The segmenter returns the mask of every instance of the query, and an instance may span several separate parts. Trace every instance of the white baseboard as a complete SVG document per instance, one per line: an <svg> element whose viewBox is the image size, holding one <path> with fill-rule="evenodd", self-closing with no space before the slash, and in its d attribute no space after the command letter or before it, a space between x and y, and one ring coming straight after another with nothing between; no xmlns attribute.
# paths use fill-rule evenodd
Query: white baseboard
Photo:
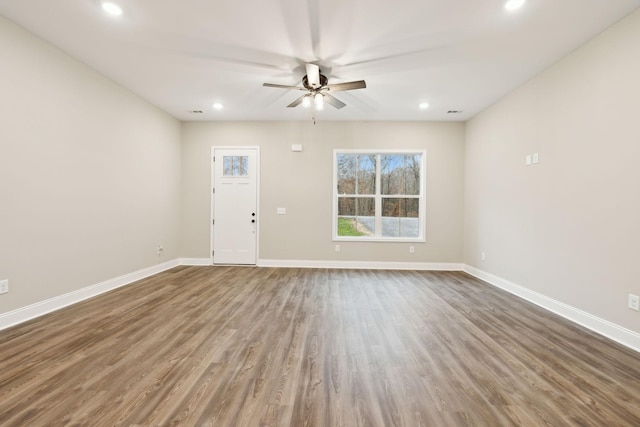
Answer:
<svg viewBox="0 0 640 427"><path fill-rule="evenodd" d="M452 271L462 271L462 264L458 263L431 263L409 262L384 262L362 261L319 260L287 260L259 259L257 265L261 267L305 268L325 268L348 269L359 269L412 270Z"/></svg>
<svg viewBox="0 0 640 427"><path fill-rule="evenodd" d="M211 259L209 258L180 258L179 263L180 261L180 265L187 266L211 266L212 264Z"/></svg>
<svg viewBox="0 0 640 427"><path fill-rule="evenodd" d="M463 271L492 285L515 295L582 326L621 344L634 350L640 352L640 334L556 300L499 277L465 264L463 267Z"/></svg>
<svg viewBox="0 0 640 427"><path fill-rule="evenodd" d="M43 301L5 313L0 314L0 330L7 328L68 306L134 282L175 267L179 265L179 260L176 259L146 268L111 279L71 292Z"/></svg>

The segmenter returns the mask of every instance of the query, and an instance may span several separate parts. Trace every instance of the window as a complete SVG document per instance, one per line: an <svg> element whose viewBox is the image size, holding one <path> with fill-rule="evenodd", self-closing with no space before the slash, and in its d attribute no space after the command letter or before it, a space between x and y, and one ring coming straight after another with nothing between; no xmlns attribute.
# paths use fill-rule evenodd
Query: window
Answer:
<svg viewBox="0 0 640 427"><path fill-rule="evenodd" d="M248 176L248 156L223 156L223 177L244 177Z"/></svg>
<svg viewBox="0 0 640 427"><path fill-rule="evenodd" d="M424 189L424 169L426 153L422 151L368 151L334 150L334 240L412 241L424 241L425 206Z"/></svg>

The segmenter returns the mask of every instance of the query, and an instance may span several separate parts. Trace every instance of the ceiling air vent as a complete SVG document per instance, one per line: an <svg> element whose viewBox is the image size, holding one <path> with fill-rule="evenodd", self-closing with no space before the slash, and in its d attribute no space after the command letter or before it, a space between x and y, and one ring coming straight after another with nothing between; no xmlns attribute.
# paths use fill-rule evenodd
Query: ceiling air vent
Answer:
<svg viewBox="0 0 640 427"><path fill-rule="evenodd" d="M204 112L201 110L190 110L189 112L193 114L201 114Z"/></svg>
<svg viewBox="0 0 640 427"><path fill-rule="evenodd" d="M448 109L447 114L459 114L463 112L462 110L449 110Z"/></svg>

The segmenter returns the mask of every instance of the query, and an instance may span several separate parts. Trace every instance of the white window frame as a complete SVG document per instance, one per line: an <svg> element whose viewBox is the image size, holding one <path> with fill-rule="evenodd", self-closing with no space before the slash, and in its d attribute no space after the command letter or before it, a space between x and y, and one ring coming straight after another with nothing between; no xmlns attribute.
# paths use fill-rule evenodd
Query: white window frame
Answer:
<svg viewBox="0 0 640 427"><path fill-rule="evenodd" d="M333 186L332 195L333 199L332 216L332 241L384 242L425 242L426 216L426 150L414 149L333 149ZM383 195L381 194L380 177L380 167L379 162L376 162L376 184L375 203L375 226L377 234L374 236L337 236L338 229L337 225L338 221L338 201L339 197L337 185L337 175L338 171L337 164L337 160L338 154L374 154L378 155L393 154L421 154L420 175L420 193L417 197L419 201L419 232L417 237L385 237L380 235L382 219L381 216ZM384 197L391 197L394 195L384 195ZM401 198L406 195L396 195ZM366 195L367 198L373 195Z"/></svg>

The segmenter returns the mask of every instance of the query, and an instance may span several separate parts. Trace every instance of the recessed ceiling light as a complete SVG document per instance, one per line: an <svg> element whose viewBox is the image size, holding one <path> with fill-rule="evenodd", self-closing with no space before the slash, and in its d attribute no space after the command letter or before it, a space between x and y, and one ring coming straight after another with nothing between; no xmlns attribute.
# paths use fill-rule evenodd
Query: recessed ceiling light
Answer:
<svg viewBox="0 0 640 427"><path fill-rule="evenodd" d="M526 0L507 0L504 6L506 10L512 11L518 9L523 6Z"/></svg>
<svg viewBox="0 0 640 427"><path fill-rule="evenodd" d="M419 108L422 110L424 110L428 109L430 105L429 104L428 102L423 102L419 104Z"/></svg>
<svg viewBox="0 0 640 427"><path fill-rule="evenodd" d="M118 16L122 15L123 12L121 7L116 4L112 2L103 2L102 5L103 10L109 14L114 16Z"/></svg>
<svg viewBox="0 0 640 427"><path fill-rule="evenodd" d="M213 106L214 109L217 110L221 110L223 109L223 105L220 103L214 103Z"/></svg>

